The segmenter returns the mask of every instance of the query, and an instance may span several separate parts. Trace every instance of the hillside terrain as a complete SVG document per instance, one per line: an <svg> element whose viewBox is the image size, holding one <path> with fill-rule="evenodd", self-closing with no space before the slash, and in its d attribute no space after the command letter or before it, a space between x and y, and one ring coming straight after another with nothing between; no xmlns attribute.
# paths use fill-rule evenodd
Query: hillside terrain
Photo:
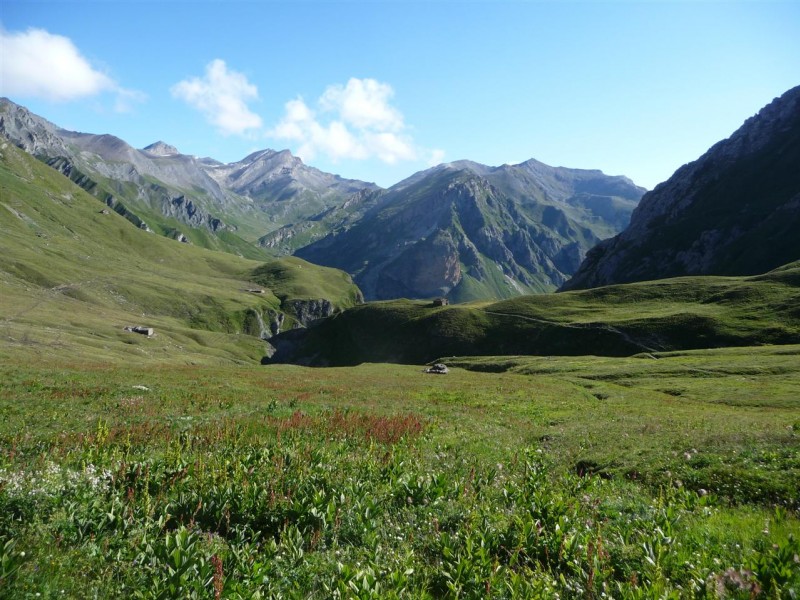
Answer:
<svg viewBox="0 0 800 600"><path fill-rule="evenodd" d="M358 218L342 221L326 236L295 251L297 255L318 264L337 267L352 274L367 299L447 297L455 301L508 297L555 290L576 270L587 251L602 239L607 238L624 227L643 190L624 177L605 176L602 172L551 167L532 160L520 164L491 167L467 161L445 164L417 174L387 190L359 196L349 202ZM262 244L273 245L315 232L301 224L274 232L261 240Z"/></svg>
<svg viewBox="0 0 800 600"><path fill-rule="evenodd" d="M793 598L800 579L800 261L751 277L688 277L441 307L426 301L399 300L364 304L349 274L292 257L251 260L147 232L15 145L1 141L0 163L0 596L12 598L621 598ZM445 209L463 229L471 206L494 205L510 212L511 175L489 183L489 168L461 164L423 173L407 182L424 208L424 181L455 183ZM359 219L402 214L404 207L391 207L392 194L364 188L333 209L354 230ZM624 220L625 205L611 188L570 199ZM265 352L275 360L334 366L383 361L414 363L312 369L292 364L257 364ZM419 364L440 357L451 367L447 376L426 374ZM174 149L156 143L146 153L170 157ZM153 338L124 330L136 325L154 328ZM547 201L568 216L570 203ZM252 160L284 160L264 154Z"/></svg>
<svg viewBox="0 0 800 600"><path fill-rule="evenodd" d="M316 365L350 365L368 362L426 363L441 357L468 355L582 355L621 356L687 349L800 343L800 261L762 275L750 277L688 277L620 285L553 295L530 295L493 303L477 303L437 307L428 302L403 300L372 303L350 309L305 331L286 332L270 341L278 351L264 362L274 361Z"/></svg>
<svg viewBox="0 0 800 600"><path fill-rule="evenodd" d="M134 361L151 359L191 361L225 360L254 361L264 354L264 339L295 324L301 325L361 301L360 292L345 273L312 265L297 258L267 259L259 262L179 243L135 227L62 176L6 141L0 145L0 337L10 347L33 346L45 354L49 352L95 361L121 357ZM158 334L151 339L124 331L124 326L153 326Z"/></svg>
<svg viewBox="0 0 800 600"><path fill-rule="evenodd" d="M682 167L669 179L644 196L632 215L630 225L621 233L601 243L590 251L577 273L563 286L563 290L579 289L604 285L687 275L750 275L764 272L800 258L800 149L800 86L786 92L744 123L731 137L716 144L697 160Z"/></svg>
<svg viewBox="0 0 800 600"><path fill-rule="evenodd" d="M267 255L252 243L259 236L288 222L313 216L351 194L362 189L376 189L375 184L343 179L308 166L287 151L278 152L270 150L256 152L235 163L225 164L210 158L202 158L181 154L175 147L160 141L138 150L115 136L72 132L59 127L7 99L0 99L0 132L12 142L64 174L138 226L164 235L213 249L219 249L253 258L263 258Z"/></svg>
<svg viewBox="0 0 800 600"><path fill-rule="evenodd" d="M555 290L576 270L589 247L621 231L644 191L626 178L607 176L598 171L554 168L532 160L516 165L491 167L468 161L445 164L416 174L384 191L372 183L344 179L309 167L288 151L261 150L231 164L181 154L175 147L160 141L138 150L115 136L71 132L51 123L7 99L0 99L0 131L9 141L53 167L140 228L187 243L255 259L293 254L323 265L341 268L355 277L369 299L446 296L456 301L504 297Z"/></svg>

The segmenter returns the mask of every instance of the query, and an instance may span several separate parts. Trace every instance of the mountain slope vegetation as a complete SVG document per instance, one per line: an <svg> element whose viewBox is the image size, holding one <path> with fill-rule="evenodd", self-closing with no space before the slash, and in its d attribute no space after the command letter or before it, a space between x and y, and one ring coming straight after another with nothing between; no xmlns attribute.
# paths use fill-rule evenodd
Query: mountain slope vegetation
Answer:
<svg viewBox="0 0 800 600"><path fill-rule="evenodd" d="M265 258L267 254L252 242L269 231L294 220L308 218L337 203L350 194L363 189L376 189L375 185L324 173L307 165L287 151L277 152L270 150L256 152L235 163L225 164L215 160L181 154L176 148L160 141L139 150L113 135L98 135L65 130L7 99L0 99L0 132L12 142L64 174L138 226L172 238L257 259Z"/></svg>
<svg viewBox="0 0 800 600"><path fill-rule="evenodd" d="M167 360L255 360L265 352L262 339L295 322L297 311L325 298L333 311L358 303L361 294L346 274L291 258L257 262L180 243L141 230L42 163L6 142L0 151L0 288L0 334L7 344L28 344L94 360L122 355L130 359L157 357ZM151 340L122 330L125 325L154 326L158 335Z"/></svg>
<svg viewBox="0 0 800 600"><path fill-rule="evenodd" d="M425 363L446 356L481 355L587 355L620 356L678 350L752 345L800 343L800 261L763 275L751 277L688 277L613 286L560 294L524 296L494 303L477 303L437 307L425 302L404 300L372 303L355 307L302 332L286 332L270 342L279 349L271 361L319 365L349 365L367 362Z"/></svg>
<svg viewBox="0 0 800 600"><path fill-rule="evenodd" d="M527 293L551 292L576 270L588 248L623 228L643 191L624 177L609 177L600 172L550 167L533 160L521 164L490 167L465 160L439 166L415 175L383 192L378 192L350 201L359 218L343 222L328 235L296 250L295 254L315 263L338 267L352 274L368 299L447 297L455 301L509 297ZM319 233L319 227L300 224L267 235L260 242L269 246Z"/></svg>
<svg viewBox="0 0 800 600"><path fill-rule="evenodd" d="M644 190L623 176L609 177L598 171L549 167L534 160L515 165L492 167L469 161L458 161L420 172L384 191L372 183L346 179L311 168L288 151L260 150L234 163L224 164L213 159L185 155L162 141L137 150L118 137L66 131L7 99L0 99L0 134L72 180L137 226L173 239L258 260L271 256L294 254L318 264L340 268L355 276L369 299L447 297L456 301L506 297L554 290L576 270L589 248L622 230Z"/></svg>

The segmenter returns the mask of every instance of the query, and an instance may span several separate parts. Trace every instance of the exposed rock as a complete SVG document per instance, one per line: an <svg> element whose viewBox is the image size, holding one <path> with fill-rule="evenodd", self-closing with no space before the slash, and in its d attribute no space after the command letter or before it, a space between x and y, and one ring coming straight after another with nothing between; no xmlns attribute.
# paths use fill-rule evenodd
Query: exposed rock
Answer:
<svg viewBox="0 0 800 600"><path fill-rule="evenodd" d="M335 311L333 304L328 299L317 299L301 300L295 299L293 300L288 300L282 303L282 308L286 311L291 313L295 316L297 323L304 327L308 326L313 321L333 315Z"/></svg>
<svg viewBox="0 0 800 600"><path fill-rule="evenodd" d="M206 207L199 206L201 196L207 204L217 203L218 208L230 209L233 204L240 201L218 185L216 181L208 175L206 163L179 153L174 147L158 142L142 150L136 150L120 139L110 135L96 135L73 132L62 129L6 99L0 99L0 132L23 149L39 158L103 201L109 196L122 196L132 213L141 208L152 209L196 227L205 227L215 232L221 229L232 229ZM187 198L179 190L197 190L197 198ZM123 182L134 185L121 186Z"/></svg>
<svg viewBox="0 0 800 600"><path fill-rule="evenodd" d="M685 275L746 275L762 273L800 258L800 139L800 89L799 85L766 106L728 138L716 144L697 160L678 169L672 177L644 196L627 229L591 250L573 278L561 288L566 290Z"/></svg>
<svg viewBox="0 0 800 600"><path fill-rule="evenodd" d="M143 148L143 151L156 156L164 156L179 155L180 153L175 147L162 141L158 141Z"/></svg>
<svg viewBox="0 0 800 600"><path fill-rule="evenodd" d="M285 313L268 308L266 309L260 309L252 308L247 311L244 324L244 333L258 337L263 340L269 340L274 336L280 334L285 318Z"/></svg>
<svg viewBox="0 0 800 600"><path fill-rule="evenodd" d="M596 171L555 168L533 161L511 166L493 167L462 161L425 170L370 198L360 219L295 252L299 256L316 263L349 271L368 299L448 297L459 301L490 296L503 297L552 290L567 280L589 248L603 238L618 232L643 192L624 177L611 177ZM291 231L299 235L297 225Z"/></svg>
<svg viewBox="0 0 800 600"><path fill-rule="evenodd" d="M285 320L285 314L282 312L269 310L268 313L269 314L270 330L271 335L274 336L280 334Z"/></svg>

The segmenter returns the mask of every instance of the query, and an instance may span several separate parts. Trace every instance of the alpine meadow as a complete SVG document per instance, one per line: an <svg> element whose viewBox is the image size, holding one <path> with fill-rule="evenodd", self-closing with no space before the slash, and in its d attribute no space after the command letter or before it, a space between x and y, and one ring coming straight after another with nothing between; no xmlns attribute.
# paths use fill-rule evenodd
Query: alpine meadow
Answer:
<svg viewBox="0 0 800 600"><path fill-rule="evenodd" d="M469 3L452 20L498 53L490 64L442 30L454 53L426 64L406 36L428 45L456 4L430 3L430 23L411 26L405 15L423 14L415 3L385 2L385 18L363 3L230 3L235 16L203 2L178 19L178 3L97 5L97 17L125 48L152 16L141 58L177 81L159 91L120 75L127 60L110 47L107 70L93 57L103 52L67 14L79 4L30 6L9 0L0 30L3 58L0 107L0 599L433 599L798 600L800 592L800 87L774 89L768 104L750 107L733 128L649 191L638 184L635 160L628 176L531 159L501 163L489 154L448 162L425 136L426 113L469 130L456 103L446 112L434 92L473 77L459 101L471 108L502 70L501 47L511 70L520 66L511 49L518 37L534 47L521 15L548 14L564 33L577 10L536 3ZM296 92L276 114L258 74L280 53L286 78L271 94L343 65L396 68L402 50L431 94L422 112L384 81L355 77L316 94ZM229 43L231 62L246 38L265 44L243 73L215 58L200 77L171 75L184 54ZM585 10L625 16L640 44L642 15L665 14L664 33L677 14L717 15L717 6L597 4ZM482 119L507 136L526 127L520 107L493 88L492 105L475 113L474 138L489 134ZM153 138L145 144L129 132L84 133L83 112L65 113L71 105L90 106L100 132L122 113ZM800 16L793 7L731 2L736 13ZM381 163L382 174L412 165L415 173L375 184L359 164ZM135 115L160 102L184 107L147 125ZM575 30L607 58L606 39L576 17ZM197 157L193 138L219 139L220 157ZM348 19L365 46L329 33ZM537 66L544 90L559 90L545 61ZM155 39L167 40L166 22L184 32L154 54ZM619 139L606 137L608 153L635 136L619 125ZM646 76L640 97L628 88L614 101L651 98ZM567 72L591 85L602 85L581 69ZM575 153L567 117L555 112ZM619 66L639 65L636 46ZM691 48L697 34L691 21L684 25ZM264 138L289 148L263 150ZM562 50L588 60L585 47ZM496 36L501 15L509 39ZM509 130L504 109L520 120ZM206 124L186 127L196 112ZM784 37L775 20L775 48ZM603 72L612 86L620 74Z"/></svg>

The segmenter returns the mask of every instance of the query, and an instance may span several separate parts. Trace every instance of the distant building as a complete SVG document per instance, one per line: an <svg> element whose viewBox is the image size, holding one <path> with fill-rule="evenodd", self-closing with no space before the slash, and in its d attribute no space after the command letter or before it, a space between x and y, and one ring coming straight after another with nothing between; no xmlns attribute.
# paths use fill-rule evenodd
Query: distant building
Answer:
<svg viewBox="0 0 800 600"><path fill-rule="evenodd" d="M446 306L449 304L449 300L446 298L437 298L433 300L433 306L437 307L440 306Z"/></svg>

